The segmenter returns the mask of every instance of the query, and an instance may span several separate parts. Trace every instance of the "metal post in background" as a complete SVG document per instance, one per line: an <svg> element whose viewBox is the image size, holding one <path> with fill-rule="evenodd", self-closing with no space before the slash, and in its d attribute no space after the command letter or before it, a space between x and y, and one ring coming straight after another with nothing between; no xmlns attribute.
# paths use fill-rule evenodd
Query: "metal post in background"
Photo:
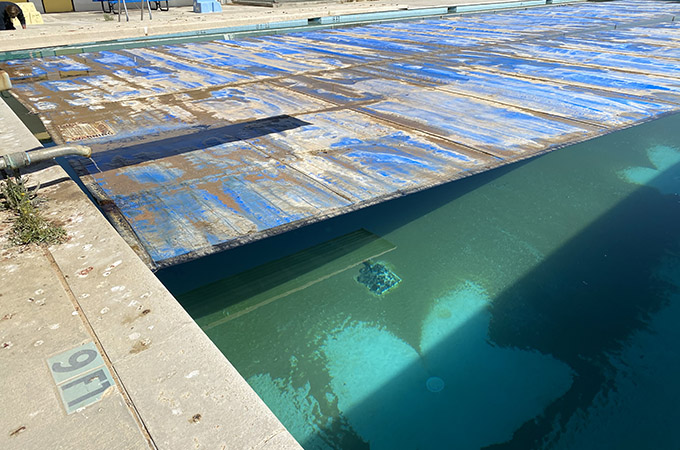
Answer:
<svg viewBox="0 0 680 450"><path fill-rule="evenodd" d="M144 3L146 3L149 14L149 20L152 20L152 15L150 5L150 0L142 0L141 15L141 20L143 20L144 10Z"/></svg>

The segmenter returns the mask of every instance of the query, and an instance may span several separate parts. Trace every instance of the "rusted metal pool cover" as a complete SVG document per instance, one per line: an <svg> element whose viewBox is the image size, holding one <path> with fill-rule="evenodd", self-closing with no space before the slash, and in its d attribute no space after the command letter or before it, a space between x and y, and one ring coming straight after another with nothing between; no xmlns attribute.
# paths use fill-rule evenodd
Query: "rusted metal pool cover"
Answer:
<svg viewBox="0 0 680 450"><path fill-rule="evenodd" d="M7 62L1 67L11 75L16 96L42 118L57 143L76 142L93 147L92 161L80 161L79 174L116 225L153 267L161 267L256 239L551 150L679 110L680 106L680 31L673 19L680 11L679 3L656 1L619 1L604 3L588 3L370 25L257 38L123 50Z"/></svg>

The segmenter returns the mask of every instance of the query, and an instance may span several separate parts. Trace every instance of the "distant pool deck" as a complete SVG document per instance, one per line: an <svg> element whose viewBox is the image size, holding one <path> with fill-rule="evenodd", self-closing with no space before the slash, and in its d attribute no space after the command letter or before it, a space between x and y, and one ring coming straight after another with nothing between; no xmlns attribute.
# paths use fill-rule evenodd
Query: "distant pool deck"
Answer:
<svg viewBox="0 0 680 450"><path fill-rule="evenodd" d="M46 214L64 224L70 241L54 247L9 248L6 212L0 225L0 340L0 376L4 402L0 448L183 449L187 448L292 449L299 445L149 269L195 257L518 160L680 110L680 34L677 29L678 3L620 1L524 9L479 15L447 16L450 4L423 29L415 22L386 22L357 29L339 29L203 43L174 43L168 47L147 49L137 45L147 24L105 25L95 45L106 46L107 36L131 38L125 49L102 48L81 54L91 32L73 33L71 42L65 42L68 14L59 15L45 30L30 30L31 35L3 40L0 50L41 52L45 44L70 46L72 55L39 54L43 59L14 59L0 64L12 77L16 95L45 120L56 141L91 144L97 153L80 167L86 183L138 254L134 252L58 165L44 165L28 171L32 185L40 183ZM1 153L32 149L40 145L4 102L0 102ZM315 27L330 9L369 13L405 10L376 1L372 11L369 4L307 7L298 19ZM184 26L192 31L189 41L206 34L193 31L242 26L215 18ZM246 24L266 23L281 10L243 8ZM76 27L97 29L84 18ZM175 24L164 32L177 32L183 25ZM437 5L412 2L419 8Z"/></svg>
<svg viewBox="0 0 680 450"><path fill-rule="evenodd" d="M362 19L366 21L376 20L381 14L412 16L434 7L452 8L460 6L464 9L486 5L504 5L508 7L536 3L536 0L410 0L406 1L390 0L311 2L292 3L275 8L234 4L224 4L222 13L194 14L191 6L176 7L171 0L169 11L154 11L150 21L147 14L142 21L138 4L130 6L129 23L123 18L119 23L118 16L104 14L100 11L88 11L42 15L43 25L30 26L25 30L5 31L0 42L0 52L35 50L56 47L71 47L91 43L146 39L157 39L169 36L197 36L238 31L266 30L288 27L293 23L305 23L328 19L340 18L352 20Z"/></svg>

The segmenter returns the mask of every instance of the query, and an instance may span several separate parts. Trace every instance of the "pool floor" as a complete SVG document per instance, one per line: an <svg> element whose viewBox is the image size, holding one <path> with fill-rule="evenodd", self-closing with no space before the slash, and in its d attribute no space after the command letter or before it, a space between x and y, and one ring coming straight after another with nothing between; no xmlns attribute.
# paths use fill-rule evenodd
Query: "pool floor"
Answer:
<svg viewBox="0 0 680 450"><path fill-rule="evenodd" d="M553 448L679 449L680 383L680 229L680 115L674 115L545 155L301 229L287 237L271 238L251 247L251 269L237 276L241 261L223 253L220 263L185 265L186 282L195 274L231 275L187 292L185 282L165 280L198 323L306 449L508 449ZM298 245L301 251L281 256L281 249Z"/></svg>

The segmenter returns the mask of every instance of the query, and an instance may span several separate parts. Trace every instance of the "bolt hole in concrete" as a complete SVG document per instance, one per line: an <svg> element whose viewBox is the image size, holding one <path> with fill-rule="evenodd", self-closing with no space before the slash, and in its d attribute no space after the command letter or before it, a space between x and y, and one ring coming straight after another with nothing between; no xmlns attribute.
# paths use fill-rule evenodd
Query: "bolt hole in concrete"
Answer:
<svg viewBox="0 0 680 450"><path fill-rule="evenodd" d="M362 210L255 244L182 267L187 279L246 261L242 255L260 259L264 264L186 292L176 290L179 300L305 448L375 449L508 448L592 448L597 441L610 448L667 448L680 446L679 413L675 400L680 393L679 327L680 307L680 116L675 115L586 142L521 163ZM277 249L321 243L270 262ZM392 286L375 282L390 279L400 281Z"/></svg>

